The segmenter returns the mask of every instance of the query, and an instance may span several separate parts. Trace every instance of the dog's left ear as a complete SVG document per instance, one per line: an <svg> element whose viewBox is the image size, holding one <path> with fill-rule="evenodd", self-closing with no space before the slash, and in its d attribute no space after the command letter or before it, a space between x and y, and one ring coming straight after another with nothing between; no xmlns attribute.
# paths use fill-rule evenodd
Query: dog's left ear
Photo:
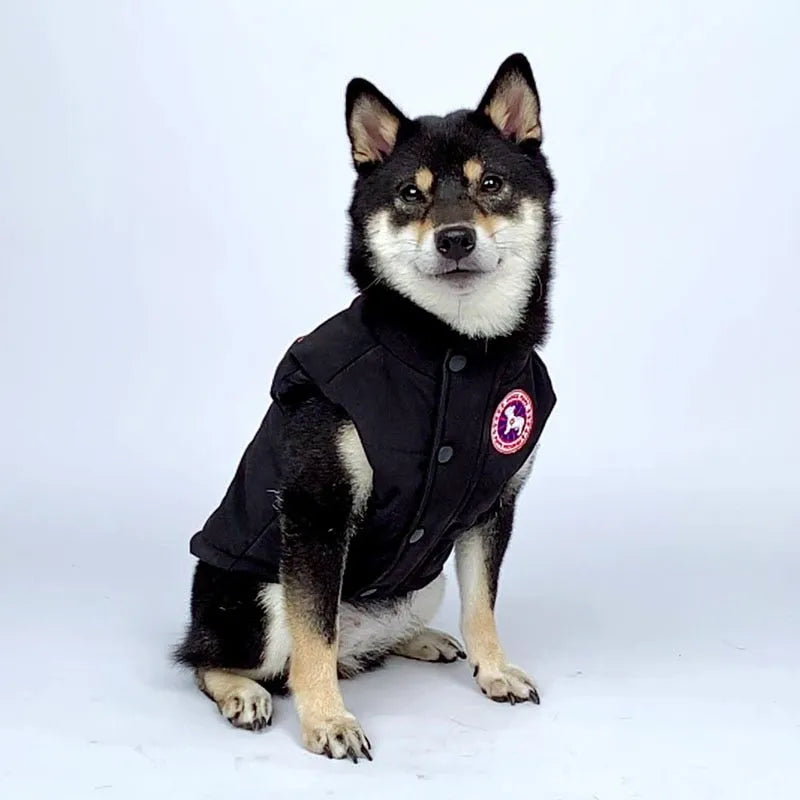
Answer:
<svg viewBox="0 0 800 800"><path fill-rule="evenodd" d="M518 143L529 141L541 142L542 138L539 98L533 74L527 58L520 52L506 59L500 67L478 106L478 111L486 116L503 137Z"/></svg>
<svg viewBox="0 0 800 800"><path fill-rule="evenodd" d="M371 83L361 78L355 78L348 84L346 94L346 117L347 129L351 144L353 161L357 170L373 166L384 161L393 152L401 128L407 121L405 117L394 104Z"/></svg>

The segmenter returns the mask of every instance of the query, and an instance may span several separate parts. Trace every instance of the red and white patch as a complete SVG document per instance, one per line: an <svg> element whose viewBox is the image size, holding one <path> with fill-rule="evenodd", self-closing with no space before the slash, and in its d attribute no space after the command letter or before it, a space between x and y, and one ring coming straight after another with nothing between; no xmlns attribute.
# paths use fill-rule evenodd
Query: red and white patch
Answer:
<svg viewBox="0 0 800 800"><path fill-rule="evenodd" d="M521 389L515 389L507 394L499 404L494 414L491 429L491 437L494 448L501 454L512 454L522 449L530 437L534 422L533 403L529 395Z"/></svg>

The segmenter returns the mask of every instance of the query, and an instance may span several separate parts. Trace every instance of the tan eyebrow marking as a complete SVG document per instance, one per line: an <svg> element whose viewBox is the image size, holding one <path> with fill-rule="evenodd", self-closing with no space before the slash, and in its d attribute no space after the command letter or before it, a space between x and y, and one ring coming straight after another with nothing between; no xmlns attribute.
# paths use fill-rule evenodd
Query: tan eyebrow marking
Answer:
<svg viewBox="0 0 800 800"><path fill-rule="evenodd" d="M426 167L420 167L415 174L415 181L418 188L427 193L431 191L434 181L434 176L431 170Z"/></svg>
<svg viewBox="0 0 800 800"><path fill-rule="evenodd" d="M463 172L468 181L475 183L479 180L483 172L483 164L478 158L471 158L465 162L463 166Z"/></svg>

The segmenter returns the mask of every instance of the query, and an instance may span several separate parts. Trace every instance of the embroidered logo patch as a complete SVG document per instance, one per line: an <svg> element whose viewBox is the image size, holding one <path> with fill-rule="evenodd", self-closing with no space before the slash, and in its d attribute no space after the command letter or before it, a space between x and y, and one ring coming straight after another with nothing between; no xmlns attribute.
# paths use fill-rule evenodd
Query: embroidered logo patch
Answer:
<svg viewBox="0 0 800 800"><path fill-rule="evenodd" d="M494 414L491 429L491 437L494 448L501 454L511 454L520 450L526 443L530 437L534 420L532 400L526 392L519 388L508 393L499 404Z"/></svg>

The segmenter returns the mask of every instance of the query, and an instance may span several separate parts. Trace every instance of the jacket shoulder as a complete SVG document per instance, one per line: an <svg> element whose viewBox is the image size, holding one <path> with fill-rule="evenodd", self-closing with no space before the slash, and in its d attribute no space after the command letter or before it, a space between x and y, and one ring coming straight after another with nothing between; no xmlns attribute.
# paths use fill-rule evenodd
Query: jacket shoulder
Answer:
<svg viewBox="0 0 800 800"><path fill-rule="evenodd" d="M310 333L300 337L291 345L278 366L272 383L271 396L280 406L294 393L315 388L325 395L325 388L344 370L378 345L363 319L361 305L358 298L351 306L325 321Z"/></svg>

